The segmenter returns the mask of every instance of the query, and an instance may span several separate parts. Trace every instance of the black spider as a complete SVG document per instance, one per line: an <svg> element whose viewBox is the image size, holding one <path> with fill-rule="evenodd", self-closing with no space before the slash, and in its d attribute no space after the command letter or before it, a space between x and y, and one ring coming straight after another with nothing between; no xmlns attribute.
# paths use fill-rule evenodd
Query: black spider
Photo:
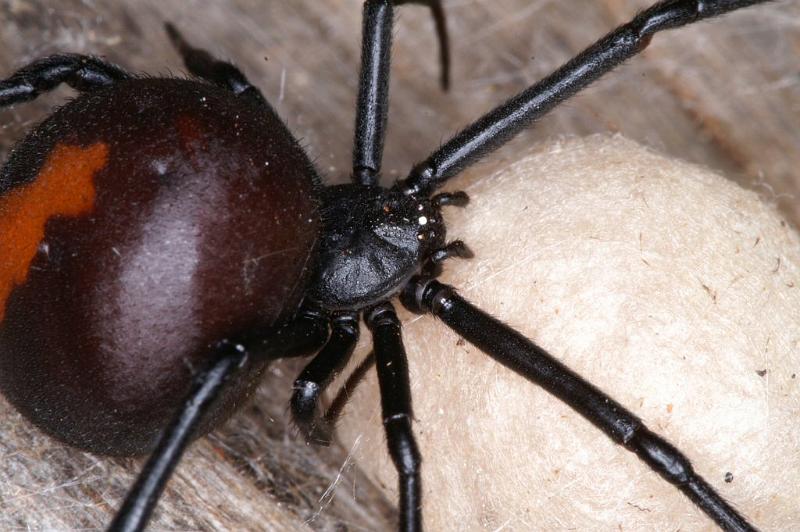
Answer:
<svg viewBox="0 0 800 532"><path fill-rule="evenodd" d="M225 418L237 400L251 391L267 360L321 350L295 382L291 414L309 440L326 442L330 437L330 418L319 411L320 394L349 359L358 336L357 320L362 316L372 332L389 451L400 476L400 529L421 529L420 459L411 428L411 399L399 321L388 300L396 296L413 312L430 312L493 358L557 396L675 485L724 529L749 530L753 528L699 476L679 451L649 430L635 416L525 338L478 309L436 280L445 259L471 255L460 241L446 243L441 207L466 205L465 193L433 194L444 182L498 147L555 106L645 47L654 33L758 3L765 0L666 1L656 4L587 49L554 73L474 122L413 168L408 177L387 190L378 186L386 119L393 4L416 3L431 7L442 43L443 85L447 85L447 56L443 13L438 0L394 1L365 1L363 48L351 184L320 188L310 164L259 92L238 69L190 46L172 26L166 27L191 73L205 82L139 78L91 56L60 55L36 61L0 83L0 107L29 100L65 81L83 95L57 112L18 146L0 176L0 213L12 222L29 223L17 208L37 202L55 206L56 192L36 193L31 185L66 175L95 178L114 165L115 177L127 170L138 177L142 160L155 175L159 193L197 184L183 178L186 168L247 176L251 170L276 181L262 199L272 210L242 207L244 218L222 237L244 232L274 215L276 231L264 237L267 252L282 251L281 243L299 243L295 269L277 264L230 290L248 291L266 277L271 297L249 315L232 317L210 342L205 338L195 346L203 371L170 365L163 386L169 392L153 406L150 385L162 375L155 370L114 366L124 378L137 381L130 396L105 413L95 402L68 395L74 374L60 373L65 365L42 335L30 335L31 317L53 288L52 279L40 281L30 263L41 259L60 275L71 260L58 245L82 239L89 230L80 226L54 236L51 225L39 239L19 281L15 271L0 271L3 318L0 345L5 348L1 386L12 402L39 425L70 443L98 451L125 454L156 448L110 528L117 530L142 529L187 443ZM177 131L186 159L173 163L171 148L151 138L139 115L155 110L166 117L161 119ZM90 392L100 398L120 391L118 380L106 380L99 362L91 359L69 362L102 381ZM98 197L106 193L126 199L129 211L149 207L149 195L132 188L118 192L112 185L98 186ZM251 165L220 168L195 147L218 141L238 157L224 163ZM96 215L93 205L79 208L71 198L44 217ZM105 227L95 230L103 239L86 248L99 256L118 236ZM58 392L52 400L26 379L43 374ZM160 430L190 383L192 388L177 417ZM9 232L10 249L22 256L28 241ZM105 286L100 272L88 275L93 292ZM220 114L219 123L206 124L206 111ZM139 152L116 148L132 140ZM81 200L90 195L84 184L77 186ZM222 263L216 281L228 280ZM247 179L230 187L256 187ZM31 361L30 353L44 353L42 361ZM188 193L204 199L207 189ZM88 138L84 132L94 128L98 136ZM202 110L185 109L187 100ZM305 197L318 194L319 205ZM289 195L276 202L280 190Z"/></svg>

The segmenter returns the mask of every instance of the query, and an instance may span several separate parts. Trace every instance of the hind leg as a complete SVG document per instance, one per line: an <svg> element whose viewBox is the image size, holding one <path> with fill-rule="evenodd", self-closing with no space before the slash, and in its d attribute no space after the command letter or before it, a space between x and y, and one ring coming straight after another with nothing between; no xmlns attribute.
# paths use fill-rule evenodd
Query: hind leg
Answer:
<svg viewBox="0 0 800 532"><path fill-rule="evenodd" d="M75 54L63 54L50 56L33 62L22 68L5 80L0 81L0 108L34 99L44 92L52 90L61 83L66 83L75 89L82 92L108 86L125 79L129 79L131 75L119 67L95 57Z"/></svg>

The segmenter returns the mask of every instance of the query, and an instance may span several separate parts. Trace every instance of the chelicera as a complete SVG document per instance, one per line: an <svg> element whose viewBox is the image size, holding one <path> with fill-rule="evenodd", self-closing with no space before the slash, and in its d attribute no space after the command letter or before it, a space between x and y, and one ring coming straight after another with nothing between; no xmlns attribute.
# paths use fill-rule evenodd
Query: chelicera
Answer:
<svg viewBox="0 0 800 532"><path fill-rule="evenodd" d="M353 351L361 317L371 329L388 445L400 479L400 529L421 530L420 458L411 428L411 396L399 322L390 300L397 296L411 311L431 313L490 356L562 399L682 491L725 530L749 530L753 527L695 472L682 453L648 429L633 414L519 334L478 309L436 279L446 258L470 256L465 243L447 241L442 208L466 205L466 194L435 194L446 181L501 145L555 106L645 47L654 33L762 2L754 0L706 1L672 0L658 3L602 39L549 76L472 123L412 169L408 176L388 189L378 186L386 121L393 6L412 2L430 7L439 28L446 85L447 60L444 15L438 0L396 1L367 0L364 9L363 49L351 184L323 188L310 161L260 93L238 69L188 44L172 25L166 28L195 79L140 78L95 57L55 55L30 64L0 83L0 106L27 101L63 82L79 90L80 96L53 114L18 145L0 174L0 249L5 259L0 272L0 385L8 399L38 426L69 444L104 454L153 453L110 528L131 531L143 528L187 443L221 423L253 390L267 362L276 358L318 353L295 382L291 414L309 441L324 442L330 438L330 417L320 411L320 396Z"/></svg>

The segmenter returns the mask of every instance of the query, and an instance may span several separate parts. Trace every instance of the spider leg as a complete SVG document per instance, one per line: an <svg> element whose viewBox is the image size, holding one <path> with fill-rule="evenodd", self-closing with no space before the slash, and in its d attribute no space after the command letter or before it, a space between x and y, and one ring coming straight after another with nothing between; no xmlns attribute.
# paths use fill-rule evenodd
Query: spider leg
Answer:
<svg viewBox="0 0 800 532"><path fill-rule="evenodd" d="M114 532L128 532L144 530L161 494L187 447L194 438L196 429L212 406L227 382L251 359L261 360L278 358L284 356L301 356L317 350L327 340L327 321L314 309L304 308L297 318L277 331L258 337L250 337L239 342L224 339L214 347L213 363L194 377L189 394L171 422L162 433L156 447L148 460L108 529Z"/></svg>
<svg viewBox="0 0 800 532"><path fill-rule="evenodd" d="M421 458L411 427L412 405L407 360L401 336L400 322L391 304L387 302L376 306L365 313L365 320L372 333L382 407L382 416L390 455L399 475L400 509L400 530L409 532L422 530L420 469Z"/></svg>
<svg viewBox="0 0 800 532"><path fill-rule="evenodd" d="M348 377L346 381L336 394L324 416L325 423L329 426L334 427L349 399L366 376L369 371L375 364L375 356L374 352L370 352L359 364Z"/></svg>
<svg viewBox="0 0 800 532"><path fill-rule="evenodd" d="M375 185L380 172L386 127L391 56L390 58L393 19L393 6L411 3L430 6L433 14L440 43L440 50L442 66L442 84L445 89L449 83L449 52L444 12L439 0L366 0L363 7L362 56L356 112L355 135L353 153L353 180L357 183L365 185Z"/></svg>
<svg viewBox="0 0 800 532"><path fill-rule="evenodd" d="M258 334L253 337L242 339L242 343L256 356L272 360L280 358L289 358L306 356L318 352L328 339L329 335L327 315L318 309L304 304L294 318L288 323L276 331L265 334Z"/></svg>
<svg viewBox="0 0 800 532"><path fill-rule="evenodd" d="M330 338L327 343L298 376L293 385L294 392L290 402L293 419L305 437L307 442L329 445L331 440L331 426L320 412L319 403L320 397L326 388L347 363L354 349L359 337L358 315L354 313L343 313L333 318Z"/></svg>
<svg viewBox="0 0 800 532"><path fill-rule="evenodd" d="M191 440L204 414L208 411L228 380L247 362L248 353L242 344L223 341L216 347L217 355L215 362L206 370L195 377L192 388L179 413L163 433L156 447L127 496L124 502L108 529L114 532L129 532L143 530L154 508L173 471Z"/></svg>
<svg viewBox="0 0 800 532"><path fill-rule="evenodd" d="M503 145L534 121L620 64L645 49L656 32L682 26L769 0L664 0L643 11L626 24L609 33L551 74L481 117L454 136L422 162L415 166L406 180L398 185L408 194L428 194L482 157Z"/></svg>
<svg viewBox="0 0 800 532"><path fill-rule="evenodd" d="M431 279L417 278L410 282L401 299L406 307L415 312L430 312L468 341L505 366L543 388L570 406L601 430L614 441L634 453L652 469L679 489L723 529L735 531L751 531L755 529L701 477L695 472L689 460L676 448L646 427L635 415L557 360L544 350L513 329L474 306L458 295L453 288Z"/></svg>
<svg viewBox="0 0 800 532"><path fill-rule="evenodd" d="M61 83L66 83L78 91L89 91L108 86L132 76L119 67L95 57L75 54L51 55L50 56L33 62L23 67L7 79L0 81L0 108L35 99L43 92L52 90Z"/></svg>
<svg viewBox="0 0 800 532"><path fill-rule="evenodd" d="M441 0L394 0L394 5L413 4L424 5L429 7L433 16L439 45L440 75L440 85L443 91L449 90L450 78L450 62L449 39L445 12L442 5Z"/></svg>
<svg viewBox="0 0 800 532"><path fill-rule="evenodd" d="M217 85L230 90L236 95L260 104L267 104L266 100L260 90L251 84L244 74L232 64L215 58L207 51L191 46L173 24L166 22L165 29L171 42L181 56L186 67L191 74L209 81Z"/></svg>

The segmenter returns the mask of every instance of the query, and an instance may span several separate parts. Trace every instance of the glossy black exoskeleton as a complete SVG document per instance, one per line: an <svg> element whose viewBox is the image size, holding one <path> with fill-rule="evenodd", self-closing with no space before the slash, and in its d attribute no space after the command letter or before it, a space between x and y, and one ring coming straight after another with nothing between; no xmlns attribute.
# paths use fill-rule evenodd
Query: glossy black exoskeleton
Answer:
<svg viewBox="0 0 800 532"><path fill-rule="evenodd" d="M446 230L442 219L440 207L426 197L420 198L392 189L388 190L380 187L346 184L327 188L323 191L321 212L323 228L319 249L319 265L311 281L307 296L328 310L359 310L391 298L405 286L412 276L420 273L425 262L445 244Z"/></svg>

